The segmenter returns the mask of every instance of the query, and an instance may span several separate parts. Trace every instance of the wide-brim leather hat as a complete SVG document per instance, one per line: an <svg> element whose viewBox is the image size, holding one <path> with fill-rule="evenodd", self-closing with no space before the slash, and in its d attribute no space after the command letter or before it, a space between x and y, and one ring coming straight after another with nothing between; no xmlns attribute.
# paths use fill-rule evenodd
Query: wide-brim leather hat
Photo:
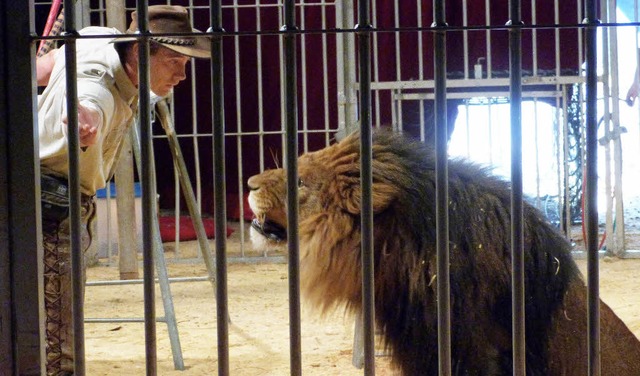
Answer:
<svg viewBox="0 0 640 376"><path fill-rule="evenodd" d="M150 38L154 41L171 50L190 57L201 58L210 58L211 54L211 49L210 38L206 37L197 37L193 35L178 35L185 34L201 33L202 31L192 28L187 10L183 6L161 5L148 6L148 26L150 34L172 34ZM135 34L139 33L137 18L137 12L135 11L131 14L132 20L126 34ZM113 40L113 43L123 42L137 40L133 38L117 38Z"/></svg>

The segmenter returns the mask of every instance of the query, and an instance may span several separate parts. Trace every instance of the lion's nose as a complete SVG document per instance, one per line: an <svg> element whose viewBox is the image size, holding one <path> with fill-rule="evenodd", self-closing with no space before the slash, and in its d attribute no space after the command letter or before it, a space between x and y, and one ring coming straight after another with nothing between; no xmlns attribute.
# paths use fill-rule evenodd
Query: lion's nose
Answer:
<svg viewBox="0 0 640 376"><path fill-rule="evenodd" d="M259 185L256 182L256 176L252 176L247 180L247 184L250 191L254 191L258 189L259 189Z"/></svg>

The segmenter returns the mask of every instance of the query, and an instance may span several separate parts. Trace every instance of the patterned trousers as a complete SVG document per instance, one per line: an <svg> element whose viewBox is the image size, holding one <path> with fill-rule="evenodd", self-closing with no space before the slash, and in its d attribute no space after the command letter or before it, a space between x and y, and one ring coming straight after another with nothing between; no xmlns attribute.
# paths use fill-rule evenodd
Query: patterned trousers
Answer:
<svg viewBox="0 0 640 376"><path fill-rule="evenodd" d="M47 219L46 213L43 213L44 267L44 288L46 319L45 317L46 333L46 371L48 376L72 375L74 370L73 349L71 252L70 235L70 222L68 218L63 220ZM95 217L95 202L93 197L82 196L81 205L81 248L85 253L92 241L91 225ZM84 258L83 259L83 278L86 282ZM85 299L83 290L80 299Z"/></svg>

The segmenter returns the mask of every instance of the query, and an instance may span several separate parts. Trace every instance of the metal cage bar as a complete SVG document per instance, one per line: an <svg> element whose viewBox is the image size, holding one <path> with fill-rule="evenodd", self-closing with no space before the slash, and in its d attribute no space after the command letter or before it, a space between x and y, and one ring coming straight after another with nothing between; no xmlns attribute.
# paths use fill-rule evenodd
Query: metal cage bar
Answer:
<svg viewBox="0 0 640 376"><path fill-rule="evenodd" d="M211 60L210 67L211 71L212 109L214 180L214 197L215 203L214 214L216 225L215 229L216 269L216 297L217 305L216 312L218 351L218 375L229 375L229 340L228 336L229 326L226 241L225 225L226 221L226 183L224 131L225 131L224 112L224 92L223 88L222 37L225 31L222 26L222 6L220 0L210 0L210 27L209 31L215 35L211 39Z"/></svg>
<svg viewBox="0 0 640 376"><path fill-rule="evenodd" d="M597 194L598 183L597 178L597 150L598 146L597 129L597 26L600 22L597 18L596 0L585 0L586 17L584 21L586 37L585 49L586 57L586 116L585 120L586 134L586 185L585 192L586 198L585 207L587 264L588 308L588 372L590 376L599 376L601 364L600 359L600 309L599 286L598 247L598 227Z"/></svg>
<svg viewBox="0 0 640 376"><path fill-rule="evenodd" d="M34 0L3 3L0 9L0 29L3 36L0 40L0 68L6 74L0 82L0 174L0 247L2 251L0 257L0 296L4 303L0 309L0 318L4 324L0 328L0 349L0 369L12 374L44 374L44 347L45 329L40 323L44 316L42 227L41 216L38 147L34 131L37 126L35 76L35 44L31 37L35 32L34 13Z"/></svg>
<svg viewBox="0 0 640 376"><path fill-rule="evenodd" d="M296 33L298 29L295 14L295 0L284 0L284 23L282 27L284 48L284 69L285 121L287 181L287 243L289 255L288 259L289 293L290 370L292 375L302 375L301 342L300 278L298 216L298 173L297 169L298 147L298 136L297 75L297 62Z"/></svg>
<svg viewBox="0 0 640 376"><path fill-rule="evenodd" d="M152 149L151 116L150 112L151 102L150 98L149 43L148 1L138 1L137 6L137 21L141 37L139 41L139 65L138 69L139 85L139 101L138 122L140 129L142 200L143 273L145 333L146 371L148 375L157 375L157 345L154 270L154 252L156 245L154 238L153 218L155 214L153 210L155 199L152 187L154 183L151 168Z"/></svg>
<svg viewBox="0 0 640 376"><path fill-rule="evenodd" d="M77 35L76 22L75 1L65 0L63 9L67 10L65 17L65 56L68 126L68 146L70 210L69 214L70 224L71 256L72 296L72 323L74 330L74 364L75 372L81 376L85 375L84 334L84 305L82 300L84 283L83 270L83 256L81 241L81 220L79 165L79 149L77 77L76 40Z"/></svg>
<svg viewBox="0 0 640 376"><path fill-rule="evenodd" d="M523 25L521 17L521 5L519 0L511 0L510 5L510 20L508 24L512 27L509 32L510 62L510 104L511 126L511 221L512 297L512 331L513 353L513 376L524 376L526 371L525 325L524 264L523 213L523 200L522 193L523 189L522 174L522 60L521 31L519 27Z"/></svg>
<svg viewBox="0 0 640 376"><path fill-rule="evenodd" d="M360 115L360 147L361 187L361 249L362 271L362 308L364 343L364 375L375 375L374 343L375 337L375 323L374 301L375 297L374 284L373 233L372 186L373 182L372 173L372 149L371 92L371 26L370 1L358 1L357 25L355 27L358 39L358 52Z"/></svg>
<svg viewBox="0 0 640 376"><path fill-rule="evenodd" d="M448 157L447 104L446 49L446 26L445 1L434 1L433 45L434 53L435 129L436 177L436 225L437 277L437 309L438 343L438 359L439 375L448 376L452 374L451 348L451 305L450 288L449 218L448 165Z"/></svg>

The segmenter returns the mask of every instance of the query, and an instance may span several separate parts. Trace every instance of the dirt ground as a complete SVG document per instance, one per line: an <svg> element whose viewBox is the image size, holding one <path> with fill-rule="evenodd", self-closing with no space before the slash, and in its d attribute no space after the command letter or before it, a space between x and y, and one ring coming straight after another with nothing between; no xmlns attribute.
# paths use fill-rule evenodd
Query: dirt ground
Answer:
<svg viewBox="0 0 640 376"><path fill-rule="evenodd" d="M230 374L245 376L272 375L290 375L289 350L289 309L287 266L282 263L228 263L228 299L230 319L229 334ZM209 281L171 282L171 288L185 370L175 371L166 323L157 322L157 362L159 375L217 375L216 305L214 288ZM304 375L362 375L363 371L352 366L354 318L339 311L322 318L302 302L302 371ZM86 373L91 376L114 375L145 375L144 323L86 323L85 328ZM600 295L640 338L640 272L640 259L615 259L603 258L600 264ZM90 286L86 288L85 318L144 317L142 284L114 286ZM170 262L167 269L171 277L200 277L208 275L204 263L184 263ZM88 281L119 279L118 266L101 266L88 268ZM394 375L388 364L388 358L381 355L376 360L376 375ZM160 291L156 289L157 317L164 316ZM586 276L586 261L578 260L579 264ZM190 242L181 244L185 250L194 245ZM170 243L164 250L171 251Z"/></svg>

